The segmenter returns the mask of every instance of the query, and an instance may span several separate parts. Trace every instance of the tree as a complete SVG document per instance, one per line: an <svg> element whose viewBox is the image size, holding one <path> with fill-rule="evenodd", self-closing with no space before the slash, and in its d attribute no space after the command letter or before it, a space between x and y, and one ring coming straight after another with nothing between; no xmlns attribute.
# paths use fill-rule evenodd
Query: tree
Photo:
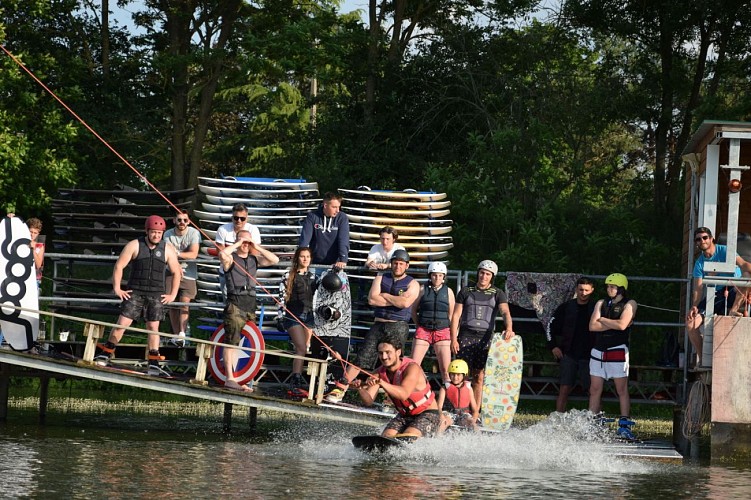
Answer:
<svg viewBox="0 0 751 500"><path fill-rule="evenodd" d="M711 79L715 82L710 87L716 89L727 67L722 63L729 47L738 44L745 31L736 27L747 23L739 22L737 17L746 15L745 3L732 0L716 2L677 2L665 0L647 3L632 1L589 0L567 0L562 11L572 27L584 29L596 40L615 40L631 47L634 58L618 69L624 80L635 84L636 92L643 94L649 103L640 119L643 129L645 150L650 151L650 161L653 171L654 206L659 216L667 216L668 220L679 221L682 216L682 153L696 124L696 114L707 91L706 83ZM716 56L720 64L710 65L710 60ZM711 54L711 46L719 47L717 54ZM603 58L608 59L613 55L603 51Z"/></svg>

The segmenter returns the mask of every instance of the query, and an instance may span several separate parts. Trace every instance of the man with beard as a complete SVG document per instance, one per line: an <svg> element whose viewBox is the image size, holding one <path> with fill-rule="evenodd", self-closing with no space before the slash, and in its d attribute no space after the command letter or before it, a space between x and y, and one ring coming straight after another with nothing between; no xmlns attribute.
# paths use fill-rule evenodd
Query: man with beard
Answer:
<svg viewBox="0 0 751 500"><path fill-rule="evenodd" d="M406 342L409 332L409 323L411 316L411 306L418 296L420 289L419 283L406 273L409 266L409 254L404 250L396 250L393 254L391 260L391 272L376 276L371 286L368 298L369 304L374 307L375 322L366 335L364 342L358 353L358 363L359 367L372 373L375 367L378 356L378 345L386 335L391 335L399 339L402 346ZM360 373L360 369L353 365L349 365L342 379L336 382L335 388L326 396L325 401L334 403L341 402L350 384Z"/></svg>
<svg viewBox="0 0 751 500"><path fill-rule="evenodd" d="M457 295L450 327L452 352L460 359L465 360L469 366L475 398L478 403L482 402L482 393L484 378L484 371L487 359L489 346L495 326L496 316L500 312L503 317L505 325L504 340L510 340L514 335L511 314L508 306L506 294L492 283L498 269L496 263L490 260L483 260L478 264L477 283L462 288ZM475 420L479 417L479 405L473 416Z"/></svg>
<svg viewBox="0 0 751 500"><path fill-rule="evenodd" d="M227 303L224 310L225 344L238 345L240 340L242 330L248 321L255 321L256 313L256 282L255 278L258 267L265 267L274 265L279 262L278 256L255 243L253 237L249 231L241 230L237 233L237 240L223 249L219 254L222 268L226 276L227 292ZM237 382L234 376L238 353L237 349L224 348L223 353L223 364L226 377L225 388L252 393L252 389Z"/></svg>
<svg viewBox="0 0 751 500"><path fill-rule="evenodd" d="M147 218L145 225L145 236L129 242L124 248L115 264L112 279L114 293L122 300L121 313L116 323L121 327L129 327L133 321L143 317L148 330L158 333L160 321L164 318L164 305L173 302L178 291L182 273L174 247L162 239L167 225L162 217L152 215ZM124 328L113 328L106 343L97 345L100 351L94 359L95 363L101 366L108 365L117 345L124 333ZM148 374L153 375L165 374L158 363L164 359L159 353L160 337L156 333L148 335ZM131 267L126 290L121 287L125 267ZM171 274L171 292L167 295L165 279L168 268Z"/></svg>
<svg viewBox="0 0 751 500"><path fill-rule="evenodd" d="M435 395L421 367L410 358L402 356L402 343L398 337L390 334L384 336L377 346L381 367L376 376L368 378L358 389L359 396L367 406L372 405L381 388L394 404L397 414L387 425L381 436L392 438L398 434L416 437L430 437L438 431L440 424L440 412L435 399Z"/></svg>
<svg viewBox="0 0 751 500"><path fill-rule="evenodd" d="M711 230L706 227L699 227L694 232L694 239L696 246L700 253L693 267L692 306L689 310L686 319L686 332L697 356L697 366L701 365L703 346L703 340L700 328L708 311L710 315L728 315L738 311L739 305L743 298L742 296L736 297L736 289L732 286L717 286L714 303L708 308L704 295L703 278L707 275L729 276L729 273L704 273L704 262L725 262L727 254L727 246L715 243ZM751 273L751 265L739 256L735 256L736 267L732 277L740 277L742 271L746 274Z"/></svg>

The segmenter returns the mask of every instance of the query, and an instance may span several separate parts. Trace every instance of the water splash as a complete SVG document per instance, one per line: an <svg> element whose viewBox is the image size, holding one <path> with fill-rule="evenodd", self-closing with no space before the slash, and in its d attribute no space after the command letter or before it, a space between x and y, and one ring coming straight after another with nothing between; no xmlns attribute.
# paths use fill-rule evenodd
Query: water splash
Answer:
<svg viewBox="0 0 751 500"><path fill-rule="evenodd" d="M478 463L472 457L484 457L481 466L485 471L563 471L589 473L594 472L623 472L625 466L629 473L639 473L654 472L658 465L617 456L612 446L608 446L614 435L613 429L594 423L589 412L573 410L567 414L553 413L547 419L528 428L495 433L450 432L435 439L421 439L404 448L397 448L383 456L379 456L378 460L391 460L402 465L415 464L435 466L439 469L463 467L478 467ZM320 429L303 431L305 438L298 440L300 452L317 460L373 460L372 456L354 449L350 439L356 432L340 427L335 431L329 427L321 434ZM377 434L371 429L360 434ZM290 438L292 434L301 435L299 430L285 437Z"/></svg>

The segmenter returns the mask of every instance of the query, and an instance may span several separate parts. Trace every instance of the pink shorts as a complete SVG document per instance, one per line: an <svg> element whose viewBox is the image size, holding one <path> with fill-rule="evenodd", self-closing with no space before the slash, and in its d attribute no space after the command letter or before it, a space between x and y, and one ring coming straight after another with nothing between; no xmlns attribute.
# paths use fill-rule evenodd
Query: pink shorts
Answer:
<svg viewBox="0 0 751 500"><path fill-rule="evenodd" d="M435 330L428 330L422 327L418 327L415 335L415 339L423 340L427 342L431 345L441 341L451 341L450 329L448 327L443 329Z"/></svg>

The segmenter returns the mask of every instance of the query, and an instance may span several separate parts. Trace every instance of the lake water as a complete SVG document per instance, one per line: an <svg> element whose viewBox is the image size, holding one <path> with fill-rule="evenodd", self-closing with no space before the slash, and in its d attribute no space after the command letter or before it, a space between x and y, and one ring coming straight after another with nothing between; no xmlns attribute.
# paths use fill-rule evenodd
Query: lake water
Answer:
<svg viewBox="0 0 751 500"><path fill-rule="evenodd" d="M33 411L22 417L12 408L10 421L0 425L0 493L3 498L33 497L38 498L215 498L219 496L260 499L293 498L376 498L381 499L432 498L749 498L751 476L748 464L738 466L672 465L617 458L592 434L582 418L550 419L529 428L496 435L456 434L433 440L423 440L386 457L375 457L356 451L349 441L354 434L373 433L373 429L296 419L273 423L263 422L263 437L240 431L227 437L221 433L221 420L167 418L157 415L51 415L46 426L36 425Z"/></svg>

